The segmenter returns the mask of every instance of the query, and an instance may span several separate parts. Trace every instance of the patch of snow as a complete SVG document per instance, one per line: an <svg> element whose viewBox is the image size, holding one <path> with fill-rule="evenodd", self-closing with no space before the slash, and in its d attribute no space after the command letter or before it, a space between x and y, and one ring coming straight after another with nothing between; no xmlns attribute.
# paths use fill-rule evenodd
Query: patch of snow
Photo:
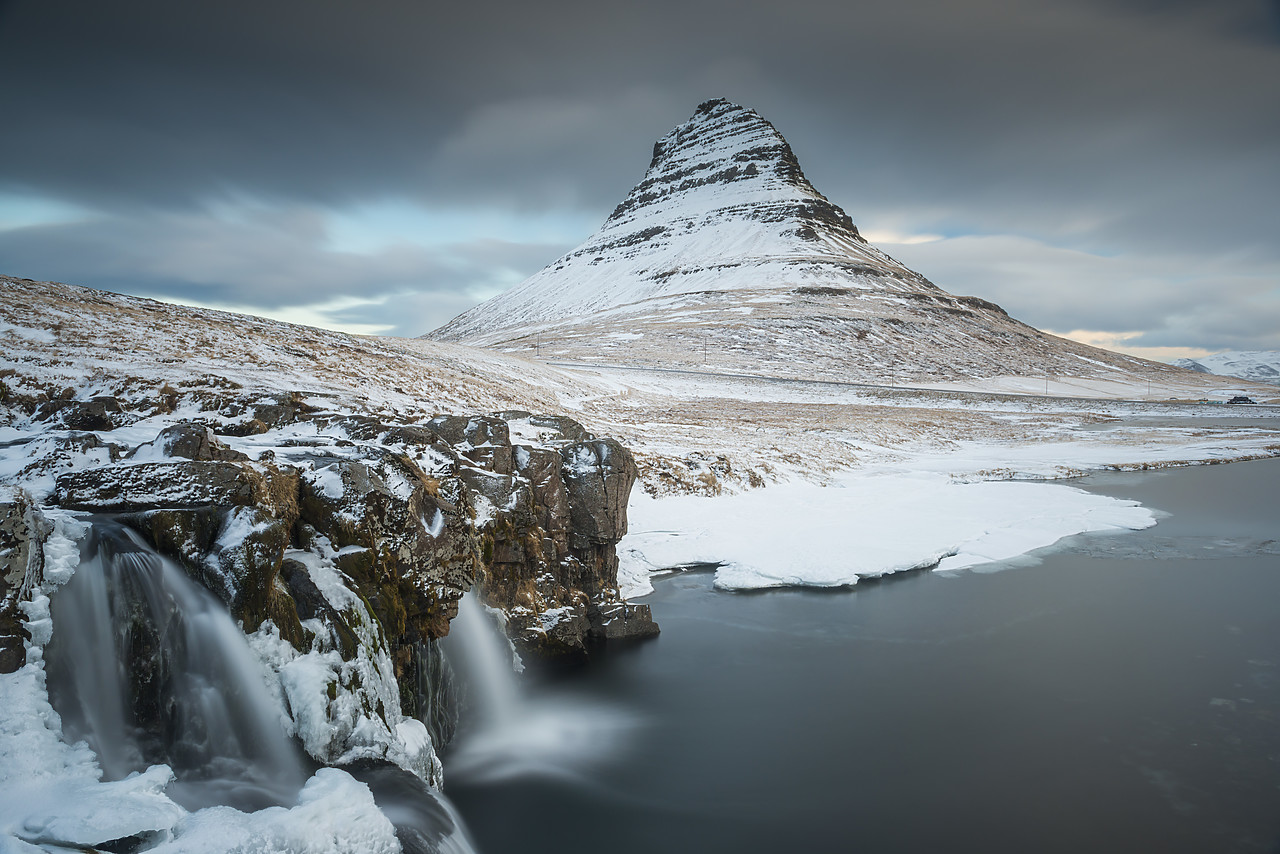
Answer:
<svg viewBox="0 0 1280 854"><path fill-rule="evenodd" d="M34 328L21 326L0 320L0 335L9 334L35 342L42 343L53 343L56 339L51 329L43 328Z"/></svg>
<svg viewBox="0 0 1280 854"><path fill-rule="evenodd" d="M323 495L334 500L341 500L345 494L345 489L340 470L335 466L317 466L303 473L304 477Z"/></svg>
<svg viewBox="0 0 1280 854"><path fill-rule="evenodd" d="M340 769L323 767L303 786L297 806L289 809L274 807L247 814L227 807L211 807L190 814L174 828L174 839L148 850L157 854L222 854L229 851L261 852L267 854L347 854L356 851L369 854L398 854L402 849L390 820L378 809L367 786Z"/></svg>
<svg viewBox="0 0 1280 854"><path fill-rule="evenodd" d="M724 590L790 586L835 587L855 584L859 579L926 567L952 569L1006 559L1085 531L1141 529L1155 523L1154 513L1132 502L1099 496L1066 486L1015 482L956 483L946 476L923 473L849 478L831 487L795 482L718 498L682 496L658 500L636 495L629 509L630 529L619 550L628 556L630 578L638 576L637 567L664 568L693 563L720 563L715 584Z"/></svg>

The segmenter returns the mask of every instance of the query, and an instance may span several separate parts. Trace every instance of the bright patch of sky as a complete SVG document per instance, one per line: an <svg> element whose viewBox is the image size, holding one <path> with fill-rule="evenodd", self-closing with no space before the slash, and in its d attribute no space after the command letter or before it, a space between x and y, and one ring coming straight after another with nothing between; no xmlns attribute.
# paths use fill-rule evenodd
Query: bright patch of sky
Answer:
<svg viewBox="0 0 1280 854"><path fill-rule="evenodd" d="M8 230L26 227L74 222L90 218L95 214L88 209L45 196L6 192L0 191L0 230Z"/></svg>
<svg viewBox="0 0 1280 854"><path fill-rule="evenodd" d="M335 314L350 312L354 310L384 305L390 297L366 298L343 296L312 305L290 306L274 309L266 309L256 306L231 304L156 296L157 301L234 313L255 315L294 324L321 328L359 335L381 335L393 330L393 325L344 322L334 317Z"/></svg>
<svg viewBox="0 0 1280 854"><path fill-rule="evenodd" d="M1167 346L1162 347L1133 345L1126 342L1141 338L1145 334L1140 331L1112 332L1092 330L1074 330L1067 332L1043 330L1052 334L1092 346L1156 361L1169 362L1179 358L1197 359L1209 355L1212 351L1203 348Z"/></svg>
<svg viewBox="0 0 1280 854"><path fill-rule="evenodd" d="M874 245L910 245L936 242L946 239L943 235L930 233L911 234L888 230L872 230L858 229L863 237Z"/></svg>
<svg viewBox="0 0 1280 854"><path fill-rule="evenodd" d="M577 244L600 225L600 213L575 210L523 211L476 207L431 207L405 200L388 199L360 204L332 212L329 218L329 249L367 254L401 242L428 246L465 243L479 239L502 240L519 243Z"/></svg>

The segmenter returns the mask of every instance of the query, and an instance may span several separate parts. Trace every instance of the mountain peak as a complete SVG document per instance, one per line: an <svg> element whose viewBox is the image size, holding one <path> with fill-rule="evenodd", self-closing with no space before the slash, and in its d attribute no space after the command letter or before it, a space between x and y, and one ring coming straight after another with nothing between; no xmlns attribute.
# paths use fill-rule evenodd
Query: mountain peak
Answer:
<svg viewBox="0 0 1280 854"><path fill-rule="evenodd" d="M605 225L622 221L645 209L662 208L677 200L681 208L696 205L701 196L721 202L728 196L738 197L739 204L790 201L801 206L801 217L819 213L821 219L855 239L861 239L851 219L822 195L808 182L790 145L777 129L757 112L722 98L702 102L688 121L674 128L655 143L652 159L645 176L611 214Z"/></svg>

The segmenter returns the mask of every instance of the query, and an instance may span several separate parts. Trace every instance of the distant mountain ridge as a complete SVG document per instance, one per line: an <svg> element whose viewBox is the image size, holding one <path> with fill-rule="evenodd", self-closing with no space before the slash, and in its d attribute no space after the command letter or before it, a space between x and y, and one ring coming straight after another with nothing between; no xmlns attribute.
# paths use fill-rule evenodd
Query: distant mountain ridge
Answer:
<svg viewBox="0 0 1280 854"><path fill-rule="evenodd" d="M877 383L949 383L998 376L1069 376L1132 382L1135 374L1189 376L1183 370L1053 337L1012 319L1001 307L978 297L954 297L866 241L848 214L812 187L784 136L755 111L719 98L700 104L690 119L657 140L647 174L583 244L518 285L464 313L426 337L572 361L724 370L739 373Z"/></svg>
<svg viewBox="0 0 1280 854"><path fill-rule="evenodd" d="M1280 351L1226 351L1195 359L1177 359L1172 363L1176 366L1203 373L1234 377L1280 386Z"/></svg>

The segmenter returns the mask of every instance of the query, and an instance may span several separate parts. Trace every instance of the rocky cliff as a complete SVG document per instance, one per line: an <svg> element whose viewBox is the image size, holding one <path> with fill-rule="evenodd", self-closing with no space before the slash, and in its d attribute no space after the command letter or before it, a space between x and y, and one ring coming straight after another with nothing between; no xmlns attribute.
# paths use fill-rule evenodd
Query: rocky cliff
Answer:
<svg viewBox="0 0 1280 854"><path fill-rule="evenodd" d="M618 591L616 544L626 530L626 503L637 472L630 452L614 440L594 436L572 418L519 411L398 421L317 406L298 393L209 393L179 392L168 415L102 395L80 400L9 394L10 417L26 420L35 437L8 447L13 488L0 513L0 673L21 668L30 634L24 626L23 601L39 584L49 517L110 520L125 525L220 598L276 675L278 692L306 749L322 763L390 760L435 781L440 775L431 744L416 743L404 722L421 720L436 744L449 737L456 712L436 641L447 634L461 596L474 589L489 605L503 609L512 641L534 654L584 656L601 643L635 640L658 633L647 606L624 603Z"/></svg>

